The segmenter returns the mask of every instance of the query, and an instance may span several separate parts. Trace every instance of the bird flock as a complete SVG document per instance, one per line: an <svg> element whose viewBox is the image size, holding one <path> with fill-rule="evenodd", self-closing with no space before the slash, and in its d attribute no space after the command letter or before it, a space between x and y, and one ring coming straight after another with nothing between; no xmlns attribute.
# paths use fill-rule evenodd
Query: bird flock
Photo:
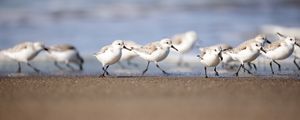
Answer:
<svg viewBox="0 0 300 120"><path fill-rule="evenodd" d="M215 76L219 76L217 69L218 64L229 64L233 62L237 63L240 65L234 75L238 77L241 69L252 75L251 70L245 67L246 63L250 68L254 67L256 70L256 65L252 62L255 60L261 55L266 57L269 61L271 73L274 74L274 64L278 65L278 70L281 71L281 65L276 61L286 59L291 56L295 57L293 62L298 70L300 70L298 62L300 58L300 41L294 37L281 34L282 33L274 33L278 38L278 40L270 42L265 35L258 35L252 39L246 41L235 47L233 47L227 44L219 44L207 47L199 48L199 54L195 56L204 67L205 75L206 79L208 77L207 72L207 68L214 67ZM129 65L137 66L136 64L131 62L132 58L139 57L147 62L146 68L141 73L143 76L148 70L150 63L154 63L157 68L164 74L170 74L160 67L159 62L163 61L169 54L171 49L177 52L179 56L178 66L184 65L183 60L184 53L190 52L195 45L197 40L198 40L196 32L192 31L187 32L175 35L169 38L164 38L158 41L152 42L145 45L141 45L133 41L127 40L115 40L109 45L104 46L97 52L94 55L102 65L103 74L102 72L99 77L104 77L110 75L108 71L109 66L118 63L120 64L120 61L127 61ZM39 42L25 42L8 49L1 50L1 53L10 58L18 62L17 74L21 72L21 63L26 64L36 72L40 72L41 71L28 62L33 59L42 51L46 51L50 57L54 60L54 65L61 70L67 69L59 65L58 63L64 63L68 69L82 71L83 69L84 60L80 55L78 50L74 46L66 44L47 46ZM75 68L69 64L75 64L79 67Z"/></svg>

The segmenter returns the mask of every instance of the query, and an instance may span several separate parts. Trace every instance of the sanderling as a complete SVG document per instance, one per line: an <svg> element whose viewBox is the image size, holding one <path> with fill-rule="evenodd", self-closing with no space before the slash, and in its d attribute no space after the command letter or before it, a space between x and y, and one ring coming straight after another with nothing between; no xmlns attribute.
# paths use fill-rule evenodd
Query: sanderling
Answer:
<svg viewBox="0 0 300 120"><path fill-rule="evenodd" d="M261 51L265 52L264 49L263 49L261 44L257 43L250 43L250 46L249 44L247 45L239 46L235 48L227 50L227 52L226 53L230 55L232 58L232 59L240 62L240 65L236 73L235 74L237 77L241 67L245 70L250 74L252 74L251 72L244 67L244 63L250 62L254 60L259 56L260 52Z"/></svg>
<svg viewBox="0 0 300 120"><path fill-rule="evenodd" d="M178 51L180 54L179 60L177 64L178 66L182 65L183 61L183 56L182 58L183 54L184 54L192 50L193 46L194 46L197 39L197 35L196 32L192 31L188 31L188 32L180 34L175 35L171 38L173 46L178 49Z"/></svg>
<svg viewBox="0 0 300 120"><path fill-rule="evenodd" d="M231 47L233 46L231 46L227 44L219 44L211 46L208 48L213 49L222 49L220 50L225 51L233 48ZM221 55L222 53L222 59L223 57L222 62L226 64L232 61L233 61L230 55L228 54L224 54L222 51ZM201 51L200 48L199 50Z"/></svg>
<svg viewBox="0 0 300 120"><path fill-rule="evenodd" d="M95 53L94 55L102 64L102 70L105 72L98 77L102 77L109 74L107 70L110 65L117 63L120 59L122 55L122 48L129 50L124 44L122 40L116 40L110 45L108 45L101 48L99 52Z"/></svg>
<svg viewBox="0 0 300 120"><path fill-rule="evenodd" d="M148 69L150 62L154 62L156 65L156 67L160 69L164 74L169 74L162 69L160 67L157 63L163 60L168 56L170 49L170 47L176 50L177 52L177 49L172 45L172 41L169 39L165 38L158 42L150 43L146 45L139 48L133 48L133 51L139 55L142 58L147 61L148 61L146 68L143 72L142 74L143 76Z"/></svg>
<svg viewBox="0 0 300 120"><path fill-rule="evenodd" d="M220 62L222 60L221 51L222 51L221 47L217 48L216 49L214 45L211 49L211 47L203 48L198 49L200 50L200 55L198 55L196 56L200 58L200 64L201 62L204 66L205 74L206 79L208 77L207 74L207 67L214 67L215 75L218 76L219 76L218 71L217 73L216 67Z"/></svg>
<svg viewBox="0 0 300 120"><path fill-rule="evenodd" d="M265 35L261 34L260 34L255 37L255 38L247 40L239 45L240 47L244 47L250 45L252 43L257 43L262 45L260 46L264 46L266 43L271 44L271 42L267 39ZM252 63L252 61L248 62L247 63L247 64L251 70L252 69L252 65L256 71L257 69L256 64Z"/></svg>
<svg viewBox="0 0 300 120"><path fill-rule="evenodd" d="M29 61L35 58L38 54L39 53L43 50L48 50L42 43L38 42L26 42L19 44L11 48L4 50L2 50L2 53L12 59L18 62L18 66L17 73L20 73L21 71L21 62L25 63L36 72L39 73L40 71L40 70L36 68L29 63Z"/></svg>
<svg viewBox="0 0 300 120"><path fill-rule="evenodd" d="M293 54L294 58L294 61L293 61L296 66L298 69L299 70L300 70L300 66L297 64L297 60L300 59L300 47L296 46L295 45ZM299 45L300 44L300 40L296 39L296 43Z"/></svg>
<svg viewBox="0 0 300 120"><path fill-rule="evenodd" d="M129 65L133 65L134 67L138 67L138 66L136 63L132 63L131 60L137 56L138 56L135 52L126 50L124 49L122 49L122 55L119 61L119 65L123 68L125 68L121 63L121 61L127 61L128 66ZM132 41L127 40L123 41L125 46L130 49L141 47L142 46L138 44L133 41Z"/></svg>
<svg viewBox="0 0 300 120"><path fill-rule="evenodd" d="M268 40L267 39L265 35L257 35L255 38L251 39L245 41L239 45L239 48L246 48L246 47L251 45L249 44L256 43L257 43L261 45L262 46L266 43L270 43L268 44L272 43ZM234 61L231 57L231 56L227 50L229 49L223 49L224 51L222 52L222 56L223 58L222 63L227 64L228 64ZM257 68L255 64L250 62L253 62L251 61L246 63L248 64L248 65L251 70L252 68L251 64L252 66L253 64L254 69L257 70ZM258 53L256 57L259 55ZM244 71L246 70L245 68ZM253 60L255 60L254 58Z"/></svg>
<svg viewBox="0 0 300 120"><path fill-rule="evenodd" d="M216 44L218 45L214 45L208 48L212 48L216 49L221 48L222 52L221 53L222 58L221 63L221 67L223 68L232 70L235 66L237 64L234 64L238 61L233 60L231 56L228 52L228 50L232 49L233 47L227 44Z"/></svg>
<svg viewBox="0 0 300 120"><path fill-rule="evenodd" d="M294 45L300 46L296 42L295 37L286 36L279 33L277 33L278 36L284 39L280 39L276 41L269 45L267 45L263 48L266 50L266 53L263 53L263 55L272 60L269 64L273 75L274 73L272 65L272 62L273 62L278 65L278 70L281 71L281 67L279 63L274 60L282 60L287 58L293 53L294 49Z"/></svg>
<svg viewBox="0 0 300 120"><path fill-rule="evenodd" d="M84 70L83 69L83 65L84 61L75 47L71 45L66 44L63 44L59 45L55 45L48 47L48 53L50 57L54 60L54 65L61 70L63 70L63 68L62 67L58 65L58 62L66 64L66 66L72 70L76 70L69 64L72 63L78 65L80 71Z"/></svg>

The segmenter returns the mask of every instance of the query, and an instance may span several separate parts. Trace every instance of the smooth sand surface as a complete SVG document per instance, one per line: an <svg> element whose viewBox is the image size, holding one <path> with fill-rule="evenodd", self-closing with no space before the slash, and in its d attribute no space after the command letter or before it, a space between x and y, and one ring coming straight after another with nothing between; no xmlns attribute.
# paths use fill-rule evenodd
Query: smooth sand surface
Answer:
<svg viewBox="0 0 300 120"><path fill-rule="evenodd" d="M300 82L299 77L270 77L218 78L186 77L119 77L99 78L92 76L68 77L56 76L24 76L22 77L0 77L0 120L295 120L300 118Z"/></svg>

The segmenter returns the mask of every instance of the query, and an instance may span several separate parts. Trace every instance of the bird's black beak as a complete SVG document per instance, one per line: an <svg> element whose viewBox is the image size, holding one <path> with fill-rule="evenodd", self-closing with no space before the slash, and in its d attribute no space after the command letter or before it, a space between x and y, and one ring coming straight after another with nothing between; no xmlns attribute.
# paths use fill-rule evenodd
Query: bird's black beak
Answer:
<svg viewBox="0 0 300 120"><path fill-rule="evenodd" d="M199 55L196 56L202 60L204 59Z"/></svg>
<svg viewBox="0 0 300 120"><path fill-rule="evenodd" d="M131 51L131 49L130 49L125 46L123 46L123 48L129 51Z"/></svg>
<svg viewBox="0 0 300 120"><path fill-rule="evenodd" d="M264 52L265 54L266 52L263 48L262 46L260 49L260 50Z"/></svg>
<svg viewBox="0 0 300 120"><path fill-rule="evenodd" d="M288 37L284 35L278 32L277 31L277 35L279 35L281 37L285 38Z"/></svg>
<svg viewBox="0 0 300 120"><path fill-rule="evenodd" d="M44 49L45 51L49 51L49 49L45 47Z"/></svg>
<svg viewBox="0 0 300 120"><path fill-rule="evenodd" d="M176 48L172 45L171 45L171 48L175 49L177 51L179 50Z"/></svg>
<svg viewBox="0 0 300 120"><path fill-rule="evenodd" d="M272 44L270 43L272 42L266 39L266 41L268 44Z"/></svg>
<svg viewBox="0 0 300 120"><path fill-rule="evenodd" d="M297 43L294 44L297 45L299 48L300 46L298 43Z"/></svg>
<svg viewBox="0 0 300 120"><path fill-rule="evenodd" d="M223 60L222 53L223 52L219 52L219 54L218 55L221 61Z"/></svg>

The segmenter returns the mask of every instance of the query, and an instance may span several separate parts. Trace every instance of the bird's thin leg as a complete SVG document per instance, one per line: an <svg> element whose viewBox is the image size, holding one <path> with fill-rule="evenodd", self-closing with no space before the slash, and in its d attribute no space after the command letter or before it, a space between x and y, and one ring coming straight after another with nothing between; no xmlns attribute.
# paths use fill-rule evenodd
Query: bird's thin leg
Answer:
<svg viewBox="0 0 300 120"><path fill-rule="evenodd" d="M100 77L104 77L106 72L105 71L105 67L104 66L102 67L103 73L98 76Z"/></svg>
<svg viewBox="0 0 300 120"><path fill-rule="evenodd" d="M143 71L142 75L144 75L148 69L150 62L149 60L146 67L147 68Z"/></svg>
<svg viewBox="0 0 300 120"><path fill-rule="evenodd" d="M274 73L272 65L272 61L268 64L270 64L271 71L274 76Z"/></svg>
<svg viewBox="0 0 300 120"><path fill-rule="evenodd" d="M28 66L32 68L35 72L40 73L40 70L36 68L29 63L27 63Z"/></svg>
<svg viewBox="0 0 300 120"><path fill-rule="evenodd" d="M251 63L253 66L255 70L256 72L257 70L257 68L255 63Z"/></svg>
<svg viewBox="0 0 300 120"><path fill-rule="evenodd" d="M278 65L278 70L281 71L281 65L279 63L274 60L273 61L274 63Z"/></svg>
<svg viewBox="0 0 300 120"><path fill-rule="evenodd" d="M207 73L207 67L206 66L204 67L205 73L205 78L208 78Z"/></svg>
<svg viewBox="0 0 300 120"><path fill-rule="evenodd" d="M297 64L296 59L295 57L293 63L294 61L294 63L298 69L299 70L300 70L300 66Z"/></svg>
<svg viewBox="0 0 300 120"><path fill-rule="evenodd" d="M249 62L248 61L247 65L251 71L252 68L251 63ZM241 67L243 68L243 72L246 72L247 71L245 67Z"/></svg>
<svg viewBox="0 0 300 120"><path fill-rule="evenodd" d="M19 73L21 73L21 64L22 63L18 62L18 68L16 72Z"/></svg>
<svg viewBox="0 0 300 120"><path fill-rule="evenodd" d="M246 71L245 67L241 67L243 68L243 72L247 72ZM248 62L247 65L249 66Z"/></svg>
<svg viewBox="0 0 300 120"><path fill-rule="evenodd" d="M253 63L248 62L247 64L250 70L252 70L252 66L250 65Z"/></svg>
<svg viewBox="0 0 300 120"><path fill-rule="evenodd" d="M83 71L83 64L81 62L79 65L78 63L79 71Z"/></svg>
<svg viewBox="0 0 300 120"><path fill-rule="evenodd" d="M107 65L105 69L106 74L109 75L110 75L107 70L109 67L109 65Z"/></svg>
<svg viewBox="0 0 300 120"><path fill-rule="evenodd" d="M247 74L252 74L249 70L245 68L244 64L242 64L242 68L246 71L249 73Z"/></svg>
<svg viewBox="0 0 300 120"><path fill-rule="evenodd" d="M216 69L216 67L214 68L215 74L215 76L219 76L219 74Z"/></svg>
<svg viewBox="0 0 300 120"><path fill-rule="evenodd" d="M238 74L240 70L240 68L244 65L242 64L241 63L236 73L235 72L235 76L238 76Z"/></svg>
<svg viewBox="0 0 300 120"><path fill-rule="evenodd" d="M54 64L58 69L63 70L63 68L62 67L58 65L57 61L54 61Z"/></svg>
<svg viewBox="0 0 300 120"><path fill-rule="evenodd" d="M161 68L160 67L158 64L159 63L155 63L157 68L159 68L163 73L168 75L170 73L168 73L164 70Z"/></svg>

